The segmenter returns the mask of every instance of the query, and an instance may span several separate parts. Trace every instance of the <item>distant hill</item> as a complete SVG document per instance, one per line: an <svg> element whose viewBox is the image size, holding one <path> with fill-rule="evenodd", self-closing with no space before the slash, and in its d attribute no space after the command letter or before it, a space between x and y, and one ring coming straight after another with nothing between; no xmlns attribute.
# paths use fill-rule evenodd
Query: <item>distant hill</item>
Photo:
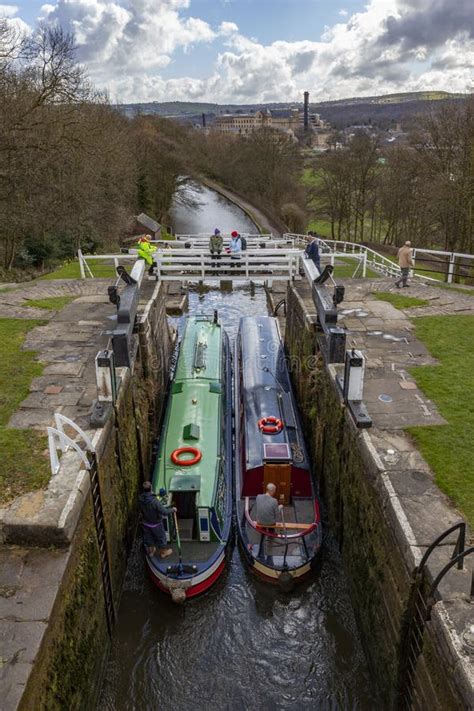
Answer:
<svg viewBox="0 0 474 711"><path fill-rule="evenodd" d="M341 129L349 125L372 124L382 129L386 129L395 123L402 123L405 129L416 124L416 118L433 110L448 102L460 102L465 101L468 95L450 93L446 92L415 92L394 94L375 97L356 97L342 100L323 102L311 105L311 110L319 113L336 128Z"/></svg>
<svg viewBox="0 0 474 711"><path fill-rule="evenodd" d="M338 100L334 100L323 102L318 102L318 106L327 106L350 105L365 104L382 105L398 103L404 103L416 101L435 101L453 99L466 98L466 94L443 92L445 91L424 91L420 92L410 92L389 94L380 96L364 97L355 97Z"/></svg>
<svg viewBox="0 0 474 711"><path fill-rule="evenodd" d="M310 104L310 111L318 113L336 128L341 129L349 125L372 124L384 129L397 122L403 123L405 129L416 122L416 117L442 105L446 102L462 102L470 95L436 91L410 92L368 97L353 97L345 99L325 101ZM302 102L287 102L259 104L224 104L197 102L149 102L119 105L119 109L130 116L138 114L152 114L193 123L201 123L203 112L206 116L206 122L211 123L216 116L226 113L252 113L262 108L281 109L298 106L302 107Z"/></svg>

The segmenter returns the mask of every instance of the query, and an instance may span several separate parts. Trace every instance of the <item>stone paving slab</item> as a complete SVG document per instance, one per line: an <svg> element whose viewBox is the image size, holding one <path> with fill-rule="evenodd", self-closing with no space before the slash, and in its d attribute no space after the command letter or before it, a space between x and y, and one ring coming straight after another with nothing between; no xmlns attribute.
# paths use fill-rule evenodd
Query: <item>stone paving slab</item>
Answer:
<svg viewBox="0 0 474 711"><path fill-rule="evenodd" d="M40 548L0 545L0 707L4 711L17 709L45 634L69 556L68 545L89 490L88 474L80 468L78 455L70 451L61 456L61 469L51 479L46 490L41 490L18 497L8 505L0 507L0 536L4 541L14 534L18 540L31 541L33 534ZM100 452L108 436L110 424L100 430L90 431L90 414L92 402L96 396L95 373L95 354L108 343L115 309L104 295L111 280L92 280L88 282L49 282L26 286L16 297L23 318L28 310L21 306L23 298L43 298L67 293L77 298L60 312L43 312L50 320L47 327L32 329L25 347L35 351L37 359L45 364L43 374L32 380L30 392L10 421L10 427L46 429L53 421L54 412L58 411L70 418L86 431ZM150 298L157 282L149 282L143 286L143 302ZM2 301L0 292L0 315L12 316L11 308ZM82 339L75 339L74 334L80 334ZM60 546L55 549L45 547L52 545Z"/></svg>
<svg viewBox="0 0 474 711"><path fill-rule="evenodd" d="M107 286L111 284L111 279L89 279L87 280L58 280L36 281L15 285L15 290L3 291L0 285L0 318L12 318L39 319L47 321L54 319L59 313L54 310L41 309L27 305L27 299L41 299L62 296L67 296L83 298L99 299L99 304L107 300Z"/></svg>
<svg viewBox="0 0 474 711"><path fill-rule="evenodd" d="M82 424L87 424L87 417L92 405L91 386L95 391L95 357L99 349L107 347L112 320L115 314L115 308L102 293L90 294L92 287L87 282L86 289L88 294L87 298L93 298L94 302L80 303L74 301L55 314L49 322L28 332L24 342L24 349L35 351L37 360L44 363L43 375L33 381L30 393L10 419L9 427L23 429L27 428L44 429L53 423L55 411L61 412L75 419L76 414ZM65 291L82 294L84 289L68 284ZM61 386L61 391L45 393L47 386ZM100 283L94 285L93 292L107 288L100 279ZM40 287L34 286L35 296ZM49 294L52 288L48 286L46 290Z"/></svg>
<svg viewBox="0 0 474 711"><path fill-rule="evenodd" d="M67 565L68 552L64 550L31 549L14 546L0 546L0 669L1 707L6 711L17 708L33 665L38 654L53 608L63 574Z"/></svg>
<svg viewBox="0 0 474 711"><path fill-rule="evenodd" d="M372 291L393 291L393 280L381 280L345 282L346 294L338 324L347 328L347 344L362 350L366 358L366 377L364 385L364 401L373 420L373 427L360 433L361 452L385 503L386 515L397 536L409 570L413 570L428 546L451 525L462 521L462 516L436 485L432 471L403 429L413 425L442 425L444 421L436 407L417 386L408 369L414 366L432 365L438 363L414 335L414 325L408 319L430 315L474 314L474 297L423 284L412 282L413 287L402 294L426 299L428 306L398 310L391 303L374 300ZM438 642L443 645L445 656L458 670L461 686L465 681L467 698L474 682L474 667L463 639L473 622L470 586L474 561L472 555L465 560L464 570L451 569L438 588L443 600L433 610L431 624ZM432 581L442 568L450 561L457 535L451 535L432 555L427 566L428 576ZM308 313L315 314L309 286L301 282L296 286ZM342 372L343 366L331 366L333 374ZM387 403L379 398L387 394L391 399Z"/></svg>

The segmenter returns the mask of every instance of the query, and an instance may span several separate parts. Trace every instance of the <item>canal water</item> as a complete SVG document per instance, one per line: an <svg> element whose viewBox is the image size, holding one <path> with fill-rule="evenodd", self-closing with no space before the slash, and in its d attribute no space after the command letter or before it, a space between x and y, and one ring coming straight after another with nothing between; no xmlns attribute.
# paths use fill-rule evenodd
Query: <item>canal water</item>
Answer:
<svg viewBox="0 0 474 711"><path fill-rule="evenodd" d="M371 710L377 707L356 627L337 546L326 527L323 553L318 570L289 595L259 580L246 569L237 546L233 550L228 568L216 585L205 595L178 607L154 586L146 572L139 532L131 553L117 623L99 705L100 711L217 711L311 709L320 711ZM217 311L231 339L235 338L240 316L267 313L266 298L262 287L244 287L228 292L207 288L190 291L189 313ZM222 201L211 196L208 209L218 204L218 212L206 216L207 222L192 222L188 206L176 210L175 223L176 231L209 231L209 224L228 230L231 226L221 217ZM242 232L247 218L231 205L232 227Z"/></svg>
<svg viewBox="0 0 474 711"><path fill-rule="evenodd" d="M175 197L170 212L174 231L178 234L200 233L204 232L211 235L216 227L224 233L229 233L235 230L244 233L254 233L259 232L252 220L236 205L214 191L204 186L200 186L195 183L190 183L183 186Z"/></svg>

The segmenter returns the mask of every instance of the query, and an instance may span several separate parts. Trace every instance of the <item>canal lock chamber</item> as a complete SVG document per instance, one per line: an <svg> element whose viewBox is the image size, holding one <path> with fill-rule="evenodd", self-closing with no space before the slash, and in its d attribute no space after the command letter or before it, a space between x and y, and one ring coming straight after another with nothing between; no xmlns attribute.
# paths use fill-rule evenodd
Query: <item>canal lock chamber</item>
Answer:
<svg viewBox="0 0 474 711"><path fill-rule="evenodd" d="M379 706L359 637L345 575L337 544L326 525L324 550L316 572L289 593L259 580L247 569L237 546L232 547L230 562L221 580L203 596L178 607L155 587L146 575L141 536L135 541L129 561L120 608L100 698L99 709L154 708L246 708L257 703L262 707L291 708L348 708L372 709ZM267 296L263 287L245 287L223 292L207 286L189 290L188 313L212 313L215 308L233 343L241 315L267 314ZM172 319L172 326L180 327L180 319Z"/></svg>

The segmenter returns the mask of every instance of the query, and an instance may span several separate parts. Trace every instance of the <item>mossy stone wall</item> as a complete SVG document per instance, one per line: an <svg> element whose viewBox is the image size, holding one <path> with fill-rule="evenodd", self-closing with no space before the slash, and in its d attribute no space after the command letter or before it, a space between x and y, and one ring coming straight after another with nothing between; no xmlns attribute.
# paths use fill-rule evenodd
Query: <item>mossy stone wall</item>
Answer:
<svg viewBox="0 0 474 711"><path fill-rule="evenodd" d="M164 406L172 344L169 333L161 290L157 289L154 300L139 331L139 350L133 371L124 377L116 406L104 429L103 441L97 452L98 467L115 606L119 604L128 553L135 531L137 519L137 495L143 479L148 475L151 447ZM22 700L21 709L83 710L95 708L110 643L105 610L99 554L90 494L85 504L70 548L67 567L42 646Z"/></svg>
<svg viewBox="0 0 474 711"><path fill-rule="evenodd" d="M296 291L290 286L287 296L287 315L285 346L305 430L305 435L328 514L330 526L339 543L351 598L366 655L380 696L383 709L397 709L397 689L399 666L402 654L401 639L407 616L412 579L401 551L405 544L387 513L387 501L380 482L380 473L371 459L367 446L367 435L356 428L343 406L335 384L334 374L326 367L317 347L315 319L310 317ZM447 678L440 640L436 639L430 622L425 632L424 654L419 658L414 708L443 710L464 708Z"/></svg>

